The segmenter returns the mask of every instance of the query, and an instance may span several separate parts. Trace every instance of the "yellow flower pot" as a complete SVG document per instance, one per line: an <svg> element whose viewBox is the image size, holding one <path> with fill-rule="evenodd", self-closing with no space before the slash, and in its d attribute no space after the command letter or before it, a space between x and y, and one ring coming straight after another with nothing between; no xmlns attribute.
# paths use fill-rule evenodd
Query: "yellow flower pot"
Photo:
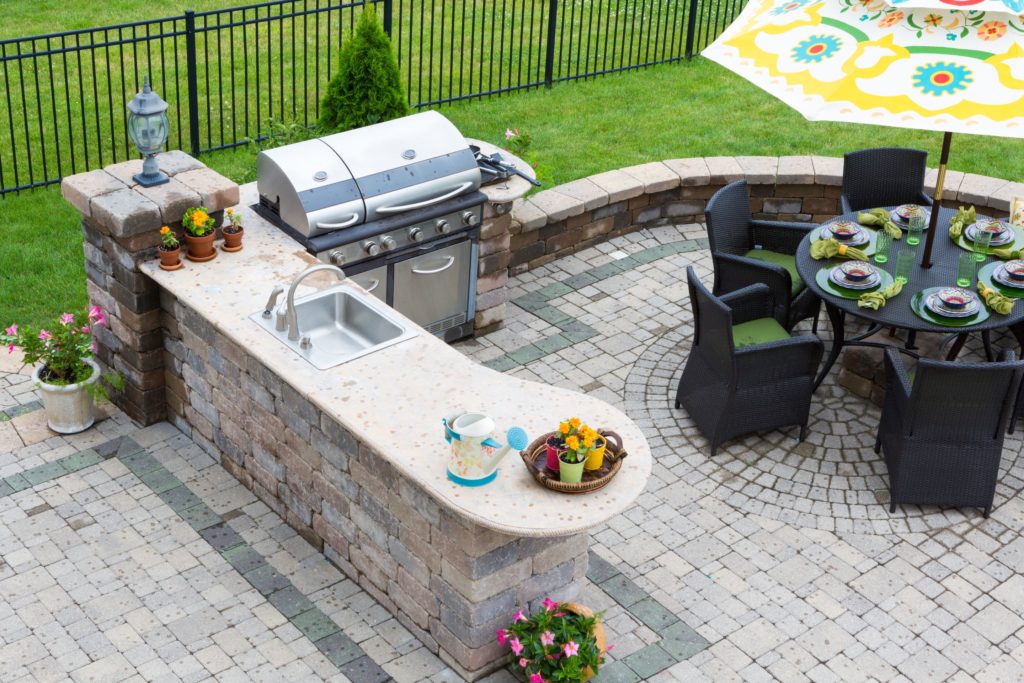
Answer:
<svg viewBox="0 0 1024 683"><path fill-rule="evenodd" d="M596 470L600 469L602 465L607 443L603 436L598 435L595 441L595 446L586 458L584 468L587 470Z"/></svg>

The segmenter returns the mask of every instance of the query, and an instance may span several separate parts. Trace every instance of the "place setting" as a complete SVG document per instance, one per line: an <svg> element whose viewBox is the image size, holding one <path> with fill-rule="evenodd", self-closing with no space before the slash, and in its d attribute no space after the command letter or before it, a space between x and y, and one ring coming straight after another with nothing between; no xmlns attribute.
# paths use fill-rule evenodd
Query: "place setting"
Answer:
<svg viewBox="0 0 1024 683"><path fill-rule="evenodd" d="M998 291L1005 296L1014 299L1024 298L1024 260L1016 259L1006 262L996 261L988 264L981 268L978 274L978 279L981 283Z"/></svg>
<svg viewBox="0 0 1024 683"><path fill-rule="evenodd" d="M865 255L870 256L874 253L878 232L863 227L852 221L842 220L821 226L815 231L811 238L812 243L832 239L838 244L851 248L860 249Z"/></svg>
<svg viewBox="0 0 1024 683"><path fill-rule="evenodd" d="M963 287L931 287L915 293L910 302L911 308L919 317L934 324L947 327L959 327L973 325L988 319L989 312L978 295L972 291Z"/></svg>
<svg viewBox="0 0 1024 683"><path fill-rule="evenodd" d="M888 272L879 269L866 261L849 261L830 267L825 267L819 270L816 279L817 284L826 291L837 296L848 299L859 299L862 294L886 287L893 283L893 277Z"/></svg>
<svg viewBox="0 0 1024 683"><path fill-rule="evenodd" d="M1004 251L1013 252L1024 247L1024 233L1018 228L1002 220L992 219L980 219L965 226L957 240L958 246L963 249L975 252L978 261L982 261L990 255L997 256L1002 256ZM995 252L989 250L1000 250Z"/></svg>

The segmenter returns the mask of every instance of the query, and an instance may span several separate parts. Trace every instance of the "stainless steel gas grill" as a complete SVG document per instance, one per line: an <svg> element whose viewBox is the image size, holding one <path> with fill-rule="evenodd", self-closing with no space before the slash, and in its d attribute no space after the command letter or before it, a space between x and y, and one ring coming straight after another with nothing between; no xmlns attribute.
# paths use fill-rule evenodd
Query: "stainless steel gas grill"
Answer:
<svg viewBox="0 0 1024 683"><path fill-rule="evenodd" d="M343 267L348 276L421 326L450 342L472 333L477 269L477 245L485 195L478 191L482 176L470 146L451 122L437 112L426 112L392 121L261 152L257 159L259 201L256 210L295 238L321 260Z"/></svg>

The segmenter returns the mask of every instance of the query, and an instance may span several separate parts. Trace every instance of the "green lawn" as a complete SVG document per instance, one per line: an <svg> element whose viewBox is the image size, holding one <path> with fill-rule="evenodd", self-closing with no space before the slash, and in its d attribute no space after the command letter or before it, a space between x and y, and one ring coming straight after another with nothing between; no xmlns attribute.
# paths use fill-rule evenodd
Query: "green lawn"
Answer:
<svg viewBox="0 0 1024 683"><path fill-rule="evenodd" d="M506 126L530 131L534 139L531 154L549 186L607 170L649 161L687 156L813 154L841 156L847 150L880 145L918 146L928 150L935 164L941 139L941 134L862 125L807 122L791 109L718 66L701 59L562 85L551 89L494 98L441 109L466 135L500 143ZM85 302L80 233L74 211L61 200L55 188L0 200L5 240L0 240L0 321L37 322ZM954 137L952 168L1017 180L1024 178L1024 142L973 136ZM245 150L205 155L203 161L240 182L254 179L253 153Z"/></svg>

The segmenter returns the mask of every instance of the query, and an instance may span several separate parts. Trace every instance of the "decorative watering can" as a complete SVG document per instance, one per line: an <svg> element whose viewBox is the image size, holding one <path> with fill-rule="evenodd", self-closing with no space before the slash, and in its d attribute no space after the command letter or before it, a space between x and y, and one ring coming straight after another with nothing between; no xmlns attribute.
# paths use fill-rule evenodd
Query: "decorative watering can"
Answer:
<svg viewBox="0 0 1024 683"><path fill-rule="evenodd" d="M494 438L496 425L493 419L482 413L465 412L442 419L445 430L445 437L451 448L451 453L447 468L448 478L458 484L465 486L480 486L488 483L496 477L498 464L511 449L522 450L528 445L528 438L524 430L519 427L511 427L506 434L507 445L503 445Z"/></svg>

